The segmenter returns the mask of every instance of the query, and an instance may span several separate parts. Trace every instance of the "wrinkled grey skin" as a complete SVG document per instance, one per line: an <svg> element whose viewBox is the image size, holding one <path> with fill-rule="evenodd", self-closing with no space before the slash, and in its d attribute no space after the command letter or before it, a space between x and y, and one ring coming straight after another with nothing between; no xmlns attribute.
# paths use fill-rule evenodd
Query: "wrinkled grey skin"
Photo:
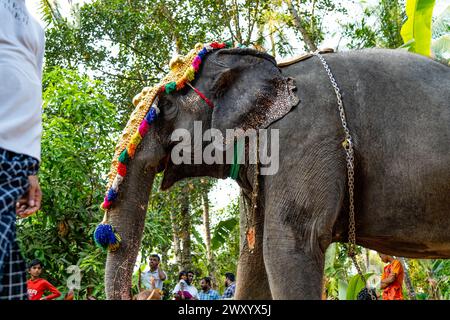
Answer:
<svg viewBox="0 0 450 320"><path fill-rule="evenodd" d="M279 70L270 57L248 49L234 49L215 52L208 56L194 85L215 103L214 112L188 88L160 99L161 116L144 140L128 170L128 175L121 187L119 199L111 212L111 221L123 238L123 245L117 252L108 254L105 278L107 297L111 299L130 299L131 276L141 239L148 199L155 172L165 169L162 189L166 189L184 177L203 176L226 178L230 165L173 165L166 157L173 146L168 137L175 128L192 129L194 119L203 121L203 128L234 128L252 122L252 116L262 110L274 116L281 107L289 110L268 123L254 122L256 127L280 129L280 169L275 176L261 176L257 211L255 216L241 212L241 252L238 269L236 299L320 299L325 249L334 241L347 241L348 217L345 153L341 146L344 135L337 109L336 97L325 71L318 59L314 57ZM403 52L377 49L324 55L341 89L348 123L354 139L356 158L356 231L358 244L387 254L415 258L450 258L450 68L424 57ZM243 165L238 180L247 202L251 193L254 166ZM248 218L256 228L255 250L250 254L244 233L243 221ZM285 84L284 100L272 99L266 95L275 96L274 83ZM292 92L289 77L295 80L297 90ZM265 99L258 99L260 93L266 93ZM274 109L264 101L277 105Z"/></svg>

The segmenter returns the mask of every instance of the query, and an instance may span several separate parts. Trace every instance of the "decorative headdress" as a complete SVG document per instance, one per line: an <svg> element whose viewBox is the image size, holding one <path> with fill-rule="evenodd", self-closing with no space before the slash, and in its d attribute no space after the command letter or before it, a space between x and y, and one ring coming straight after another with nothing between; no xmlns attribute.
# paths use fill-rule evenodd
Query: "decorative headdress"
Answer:
<svg viewBox="0 0 450 320"><path fill-rule="evenodd" d="M153 87L144 87L141 92L133 98L133 103L135 107L116 147L110 172L108 178L107 192L101 207L105 212L103 220L97 227L94 233L94 237L96 244L106 250L113 251L118 249L121 241L121 237L108 222L108 213L114 202L117 199L120 185L126 176L127 166L130 160L134 158L137 147L147 133L151 125L155 120L159 114L159 110L157 106L160 94L168 94L180 90L187 84L211 107L214 105L200 92L189 84L195 79L195 75L198 71L202 61L207 53L217 49L228 48L232 46L231 42L220 43L214 42L208 45L196 44L194 49L189 52L185 57L179 56L172 59L169 64L170 72L160 83Z"/></svg>

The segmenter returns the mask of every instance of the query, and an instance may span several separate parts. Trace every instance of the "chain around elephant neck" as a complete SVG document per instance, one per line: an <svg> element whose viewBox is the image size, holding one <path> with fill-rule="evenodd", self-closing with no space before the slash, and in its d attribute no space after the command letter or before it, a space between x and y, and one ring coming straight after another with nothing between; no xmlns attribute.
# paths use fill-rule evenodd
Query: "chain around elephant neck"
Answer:
<svg viewBox="0 0 450 320"><path fill-rule="evenodd" d="M345 133L345 138L342 145L346 153L346 157L348 181L349 201L349 240L350 244L349 251L349 255L355 255L356 237L355 230L354 195L354 160L353 141L347 123L340 90L334 77L327 63L321 54L317 52L313 53L319 58L325 69L336 94L341 123Z"/></svg>
<svg viewBox="0 0 450 320"><path fill-rule="evenodd" d="M348 181L349 203L349 228L348 239L349 243L348 250L348 254L352 260L356 268L359 275L367 287L367 283L365 277L362 272L356 257L356 235L355 218L354 195L354 157L353 140L351 136L349 128L348 128L340 90L334 77L327 63L321 54L317 51L312 53L318 57L325 69L335 92L337 98L338 108L342 126L345 133L345 138L342 145L346 153L347 175ZM373 301L375 298L369 289L368 293Z"/></svg>

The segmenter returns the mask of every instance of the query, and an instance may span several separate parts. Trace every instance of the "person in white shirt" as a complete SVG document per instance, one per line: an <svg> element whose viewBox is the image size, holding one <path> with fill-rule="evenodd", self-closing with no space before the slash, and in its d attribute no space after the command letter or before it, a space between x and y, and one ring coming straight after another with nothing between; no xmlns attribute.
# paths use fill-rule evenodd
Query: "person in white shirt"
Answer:
<svg viewBox="0 0 450 320"><path fill-rule="evenodd" d="M150 270L142 274L142 283L145 288L149 290L158 289L162 290L163 286L163 281L165 281L167 277L166 273L162 269L160 266L160 257L156 254L151 254L149 264Z"/></svg>
<svg viewBox="0 0 450 320"><path fill-rule="evenodd" d="M37 177L40 159L42 126L41 122L42 94L42 70L45 42L44 30L28 11L24 0L0 0L0 299L19 300L28 299L26 283L26 267L16 240L16 214L20 219L39 211L42 196Z"/></svg>
<svg viewBox="0 0 450 320"><path fill-rule="evenodd" d="M184 272L186 271L181 271L179 274L179 281L172 292L175 300L198 300L198 291L196 287L192 285L194 274L192 271Z"/></svg>

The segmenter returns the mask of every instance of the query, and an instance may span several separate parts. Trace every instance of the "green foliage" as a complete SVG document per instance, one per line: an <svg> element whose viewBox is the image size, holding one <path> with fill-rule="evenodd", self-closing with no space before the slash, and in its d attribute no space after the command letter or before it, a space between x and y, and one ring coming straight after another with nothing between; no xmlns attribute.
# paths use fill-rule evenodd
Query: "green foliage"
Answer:
<svg viewBox="0 0 450 320"><path fill-rule="evenodd" d="M450 260L425 260L421 259L415 260L409 259L409 269L412 281L419 299L426 300L442 300L440 299L449 300L450 298Z"/></svg>
<svg viewBox="0 0 450 320"><path fill-rule="evenodd" d="M115 134L118 130L115 120L116 109L105 97L98 81L92 81L86 76L81 76L75 71L58 68L45 72L43 83L43 116L42 161L39 174L43 197L42 207L39 213L18 223L18 233L22 251L27 261L37 257L43 261L47 272L46 277L63 292L67 291L66 285L67 277L66 268L71 265L80 266L82 273L81 289L78 294L83 296L90 285L98 289L93 294L103 295L102 274L104 267L105 254L95 247L92 237L92 233L102 216L98 205L102 199L105 183L105 175L109 167L109 160L112 156Z"/></svg>
<svg viewBox="0 0 450 320"><path fill-rule="evenodd" d="M450 66L450 6L448 6L442 14L433 21L432 26L432 36L434 40L432 40L431 49L434 57L438 60Z"/></svg>
<svg viewBox="0 0 450 320"><path fill-rule="evenodd" d="M403 41L400 34L401 27L405 17L404 4L404 0L380 0L376 6L369 6L365 7L361 21L352 22L344 25L344 33L350 40L348 47L352 49L358 49L374 47L392 48L396 48L402 45Z"/></svg>
<svg viewBox="0 0 450 320"><path fill-rule="evenodd" d="M404 42L409 51L415 52L426 56L430 56L431 34L431 24L433 11L435 0L407 0L406 7L406 11L408 18L401 30L401 34Z"/></svg>
<svg viewBox="0 0 450 320"><path fill-rule="evenodd" d="M238 219L234 217L229 219L221 221L219 223L215 228L213 234L211 244L212 242L212 250L216 250L226 243L227 240L231 231L238 225Z"/></svg>
<svg viewBox="0 0 450 320"><path fill-rule="evenodd" d="M349 279L348 285L346 293L346 300L357 300L357 297L360 291L365 287L365 283L364 282L361 278L359 274L355 275ZM368 273L363 276L367 279L374 274L372 273Z"/></svg>

